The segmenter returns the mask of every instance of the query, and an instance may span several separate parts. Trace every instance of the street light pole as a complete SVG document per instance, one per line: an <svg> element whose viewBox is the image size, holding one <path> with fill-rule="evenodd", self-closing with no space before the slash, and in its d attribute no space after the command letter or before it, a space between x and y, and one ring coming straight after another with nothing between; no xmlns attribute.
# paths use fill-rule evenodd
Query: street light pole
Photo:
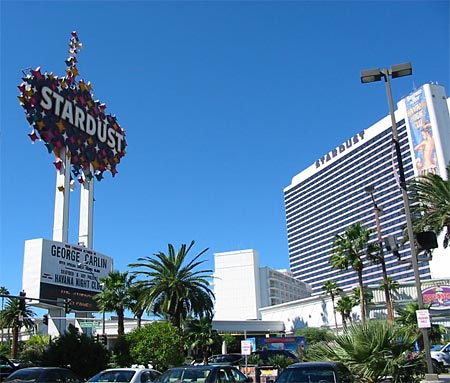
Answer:
<svg viewBox="0 0 450 383"><path fill-rule="evenodd" d="M404 205L407 228L408 236L410 244L411 258L411 263L413 268L419 309L424 309L423 295L422 294L419 270L415 242L415 238L412 225L409 200L407 192L407 188L397 128L390 79L390 77L394 78L412 75L412 67L410 63L406 63L392 66L391 69L386 68L382 69L374 69L361 72L361 82L364 83L378 81L384 78L385 82L392 127L392 140L395 147L398 166L398 172ZM428 373L433 373L433 369L430 351L430 343L427 328L421 328L422 334L426 361Z"/></svg>

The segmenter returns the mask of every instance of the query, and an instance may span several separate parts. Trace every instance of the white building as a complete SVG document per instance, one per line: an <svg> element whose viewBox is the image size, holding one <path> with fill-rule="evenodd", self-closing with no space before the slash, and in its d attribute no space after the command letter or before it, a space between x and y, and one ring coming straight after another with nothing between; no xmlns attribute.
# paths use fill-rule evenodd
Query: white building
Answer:
<svg viewBox="0 0 450 383"><path fill-rule="evenodd" d="M299 299L311 295L311 289L305 283L293 278L287 270L279 271L265 267L260 269L258 253L254 250L248 249L214 254L215 269L214 274L215 314L214 321L237 321L261 319L259 308Z"/></svg>
<svg viewBox="0 0 450 383"><path fill-rule="evenodd" d="M333 304L329 295L313 295L315 296L260 309L262 321L274 322L279 321L284 322L285 334L293 334L297 330L304 327L318 327L330 329L334 329L337 327L340 331L343 327L342 316L337 312L335 318ZM366 314L369 319L387 318L386 307L384 292L379 289L379 285L367 286L373 292L373 300L367 307L367 312ZM417 301L417 290L414 282L405 282L395 291L392 294L394 309L403 308L406 303ZM445 305L432 305L430 309L430 315L433 324L438 324L450 329L450 308L448 304ZM450 279L435 279L421 282L422 292L433 287L441 288L444 286L446 292L450 287ZM353 308L351 315L353 322L361 322L359 305ZM341 298L338 296L335 303Z"/></svg>
<svg viewBox="0 0 450 383"><path fill-rule="evenodd" d="M380 217L382 237L393 235L401 245L403 237L403 228L406 224L402 194L398 183L396 154L392 139L391 119L389 115L369 128L362 130L292 178L291 184L284 189L290 268L294 275L311 286L314 294L320 293L324 282L333 278L344 290L358 285L356 273L352 270L344 271L333 269L329 263L334 235L343 233L348 226L361 221L365 226L374 229L372 240L376 240L375 215L371 196L365 189L371 186L375 189L373 195L378 206L382 211ZM446 179L446 166L450 160L450 123L448 101L443 86L427 83L398 102L395 114L398 127L398 134L406 181L426 172L436 172ZM388 273L393 279L402 282L414 280L414 273L410 263L409 243L400 247L401 263L392 252L385 251L385 259ZM426 261L419 263L421 280L450 277L450 257L448 248L444 257L442 248L434 251L433 263L438 264L435 268ZM367 262L364 266L364 284L378 284L382 278L381 267Z"/></svg>

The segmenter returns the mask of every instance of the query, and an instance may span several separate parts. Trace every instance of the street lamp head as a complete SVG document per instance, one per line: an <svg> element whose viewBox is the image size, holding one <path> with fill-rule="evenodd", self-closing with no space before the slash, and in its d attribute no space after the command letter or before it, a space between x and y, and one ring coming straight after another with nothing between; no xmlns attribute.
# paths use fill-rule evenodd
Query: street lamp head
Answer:
<svg viewBox="0 0 450 383"><path fill-rule="evenodd" d="M361 71L361 83L367 83L379 81L383 78L386 78L389 74L393 78L408 76L412 74L412 66L410 62L398 64L392 66L389 71L388 69L381 70L377 68L366 70Z"/></svg>
<svg viewBox="0 0 450 383"><path fill-rule="evenodd" d="M391 77L394 78L402 77L411 75L412 73L412 66L410 62L399 64L391 66Z"/></svg>
<svg viewBox="0 0 450 383"><path fill-rule="evenodd" d="M373 194L375 191L375 187L372 185L365 187L364 189L366 193Z"/></svg>
<svg viewBox="0 0 450 383"><path fill-rule="evenodd" d="M381 79L384 75L382 71L378 68L373 69L365 70L361 71L361 82L363 83L367 83L374 82L382 80Z"/></svg>

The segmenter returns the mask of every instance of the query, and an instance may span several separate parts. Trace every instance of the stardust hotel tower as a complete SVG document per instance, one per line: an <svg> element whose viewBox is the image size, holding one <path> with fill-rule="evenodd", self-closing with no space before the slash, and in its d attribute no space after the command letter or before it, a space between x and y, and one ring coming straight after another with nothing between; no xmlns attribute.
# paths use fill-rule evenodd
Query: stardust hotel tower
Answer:
<svg viewBox="0 0 450 383"><path fill-rule="evenodd" d="M372 126L356 134L292 178L291 184L284 189L285 207L290 265L294 277L311 285L313 294L321 293L324 282L333 279L343 290L358 286L357 274L350 268L346 271L332 269L329 262L334 234L343 234L347 227L361 221L366 227L374 229L370 241L377 241L374 206L371 194L367 192L367 187L373 187L373 198L381 210L379 216L382 239L392 236L398 241L401 261L390 251L384 250L384 254L388 275L399 282L414 281L414 273L410 261L411 257L409 243L402 245L403 229L406 224L402 194L398 181L396 154L392 139L391 119L389 115ZM449 101L442 86L434 84L425 84L398 102L395 114L405 177L407 181L420 174L437 173L446 178L446 166L450 160L450 134ZM380 266L364 260L364 284L380 284L382 275ZM433 261L421 260L424 254L419 252L419 271L421 279L433 279ZM433 253L439 253L443 249L435 249ZM450 265L446 271L450 277ZM442 246L442 240L438 239L439 245Z"/></svg>

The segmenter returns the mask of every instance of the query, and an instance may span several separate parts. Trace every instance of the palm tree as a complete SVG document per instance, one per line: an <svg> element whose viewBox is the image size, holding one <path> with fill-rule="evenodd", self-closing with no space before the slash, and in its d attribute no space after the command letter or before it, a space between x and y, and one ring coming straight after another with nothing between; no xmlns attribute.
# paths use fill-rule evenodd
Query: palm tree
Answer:
<svg viewBox="0 0 450 383"><path fill-rule="evenodd" d="M416 311L420 308L417 302L408 302L403 308L399 308L396 310L398 315L396 319L396 323L402 327L407 328L411 333L415 333L417 338L418 345L420 349L423 349L423 340L420 329L418 328Z"/></svg>
<svg viewBox="0 0 450 383"><path fill-rule="evenodd" d="M139 328L141 327L142 317L145 311L145 307L144 307L141 299L140 298L142 294L143 290L140 285L139 283L135 283L131 288L129 292L131 297L131 303L130 308L134 315L137 321L137 327Z"/></svg>
<svg viewBox="0 0 450 383"><path fill-rule="evenodd" d="M393 293L395 293L398 289L400 285L398 281L389 276L387 276L387 285L385 280L384 279L381 281L379 289L384 292L386 287L386 284L389 291L390 303L391 304L392 320L394 319L394 310ZM390 319L389 316L388 314L388 319Z"/></svg>
<svg viewBox="0 0 450 383"><path fill-rule="evenodd" d="M213 300L214 296L207 279L213 270L194 270L204 262L197 259L209 249L205 249L187 263L186 258L195 242L193 240L188 247L183 243L177 253L171 244L168 245L168 255L162 252L155 254L155 258L149 257L137 258L142 263L133 263L128 266L145 270L134 271L134 275L144 277L139 283L143 291L141 299L148 312L167 318L176 327L181 328L182 321L190 315L201 317L213 315Z"/></svg>
<svg viewBox="0 0 450 383"><path fill-rule="evenodd" d="M347 318L351 323L352 321L351 313L354 306L354 305L350 297L346 296L342 296L337 302L336 306L336 310L341 314L343 327L345 328L347 325Z"/></svg>
<svg viewBox="0 0 450 383"><path fill-rule="evenodd" d="M189 342L189 347L195 350L201 350L203 359L203 364L208 364L208 357L211 351L212 345L219 345L221 342L221 338L217 331L212 329L212 318L207 316L199 319L194 319L187 322L186 330L187 334L187 338Z"/></svg>
<svg viewBox="0 0 450 383"><path fill-rule="evenodd" d="M445 229L445 234L443 244L444 248L447 248L450 238L450 164L446 167L447 179L443 179L440 175L431 173L410 181L411 212L413 217L414 232L418 232L431 230L438 234Z"/></svg>
<svg viewBox="0 0 450 383"><path fill-rule="evenodd" d="M336 312L335 303L335 299L336 295L340 293L342 290L338 285L336 281L332 280L328 280L323 284L322 289L325 293L325 294L330 295L331 301L332 299L333 312L336 330L338 329L337 325Z"/></svg>
<svg viewBox="0 0 450 383"><path fill-rule="evenodd" d="M21 359L35 365L42 365L42 358L44 353L49 346L51 340L51 336L47 335L39 334L35 334L26 341L20 353L20 359Z"/></svg>
<svg viewBox="0 0 450 383"><path fill-rule="evenodd" d="M420 376L424 371L423 354L411 355L416 340L416 335L406 328L397 326L393 321L372 320L365 323L360 323L349 326L339 335L334 334L332 342L322 342L309 346L307 358L314 361L329 360L340 361L347 365L360 382L369 383L379 383L385 380L387 376L392 377L394 382L413 382L412 376ZM406 359L405 355L412 356Z"/></svg>
<svg viewBox="0 0 450 383"><path fill-rule="evenodd" d="M384 258L383 247L381 238L381 234L379 234L379 242L374 242L369 244L367 248L367 257L372 263L381 265L382 274L383 278L383 290L385 295L387 311L387 316L388 320L393 320L393 311L391 297L391 292L389 288L388 277L385 260Z"/></svg>
<svg viewBox="0 0 450 383"><path fill-rule="evenodd" d="M364 249L368 243L371 230L366 228L361 222L357 222L346 229L345 234L336 234L334 238L333 245L332 255L329 261L333 268L344 270L348 269L350 266L357 274L360 291L361 313L361 319L363 323L366 318L366 310L364 298L363 273L364 264L362 258Z"/></svg>
<svg viewBox="0 0 450 383"><path fill-rule="evenodd" d="M350 298L354 306L356 306L360 305L361 301L360 302L361 297L360 288L356 287L352 289L352 294ZM373 299L373 294L371 290L365 289L364 289L363 293L364 299L364 303L366 308L369 306Z"/></svg>
<svg viewBox="0 0 450 383"><path fill-rule="evenodd" d="M6 306L0 313L0 325L3 328L12 328L12 335L11 356L13 359L17 357L19 334L21 327L23 326L27 329L33 329L35 326L34 320L31 318L36 315L29 307L21 308L21 303L19 298L8 298Z"/></svg>
<svg viewBox="0 0 450 383"><path fill-rule="evenodd" d="M5 287L4 286L0 286L0 294L2 295L1 298L1 310L5 309L4 308L4 295L8 295L10 294L9 290ZM3 326L1 326L1 341L3 344L4 335L3 337L4 331Z"/></svg>
<svg viewBox="0 0 450 383"><path fill-rule="evenodd" d="M416 312L419 308L418 302L409 302L402 308L396 309L398 316L395 321L399 325L403 327L408 328L411 333L416 333L418 342L419 349L423 349L423 335L418 326L417 320L417 316ZM437 343L441 342L442 335L446 333L445 327L433 325L428 331L430 340ZM430 305L427 305L423 308L429 309Z"/></svg>
<svg viewBox="0 0 450 383"><path fill-rule="evenodd" d="M100 281L103 285L103 291L95 295L94 298L102 312L108 311L117 313L118 321L118 335L120 336L124 335L124 314L126 309L131 308L132 301L132 297L130 293L130 290L133 284L134 276L129 276L128 272L113 271L108 274L108 276L100 279Z"/></svg>
<svg viewBox="0 0 450 383"><path fill-rule="evenodd" d="M2 309L3 311L4 303L4 295L8 295L10 294L9 290L5 287L4 286L0 286L0 295L2 295Z"/></svg>
<svg viewBox="0 0 450 383"><path fill-rule="evenodd" d="M396 318L396 322L402 326L409 327L417 327L417 319L416 312L419 308L418 303L414 302L407 302L403 308L399 308L395 311L397 311L398 317Z"/></svg>

